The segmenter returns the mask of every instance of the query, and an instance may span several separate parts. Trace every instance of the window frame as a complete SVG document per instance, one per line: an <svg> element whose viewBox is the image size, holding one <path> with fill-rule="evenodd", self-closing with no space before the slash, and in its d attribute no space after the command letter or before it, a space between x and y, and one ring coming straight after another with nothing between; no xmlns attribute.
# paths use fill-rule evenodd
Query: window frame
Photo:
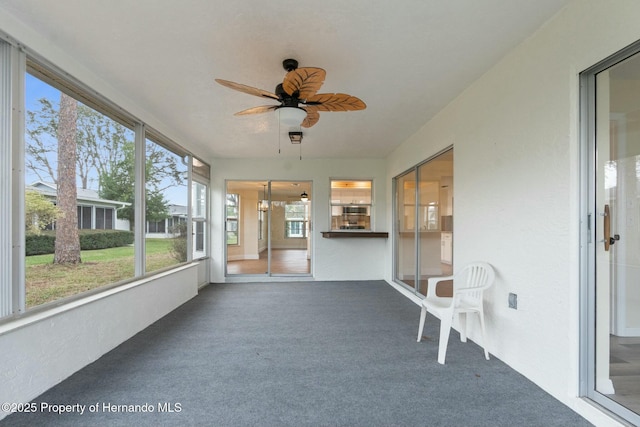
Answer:
<svg viewBox="0 0 640 427"><path fill-rule="evenodd" d="M201 259L208 257L209 253L209 241L208 237L209 217L209 186L205 181L205 177L196 173L197 169L192 166L192 181L191 185L192 197L190 214L191 218L193 238L191 250L194 258ZM194 165L197 160L199 166L203 165L207 166L197 159L193 158ZM208 168L206 171L208 177Z"/></svg>
<svg viewBox="0 0 640 427"><path fill-rule="evenodd" d="M132 277L27 308L26 303L26 257L24 253L25 231L25 167L14 167L25 164L25 153L26 79L27 73L58 90L67 94L86 106L129 129L134 134L136 155L135 166L135 200L139 206L144 199L144 155L144 134L154 130L117 104L104 97L94 89L77 80L29 48L6 36L0 35L0 63L7 72L0 75L0 102L4 105L0 112L0 175L9 185L0 187L0 210L3 216L13 219L0 225L0 267L0 323L11 321L18 317L37 313L124 285L161 272L157 271L150 274L144 273L144 214L136 211L135 231L135 272ZM86 204L82 207L84 228L96 228L96 215L102 214L105 230L109 224L113 230L118 227L116 207L106 206L95 206ZM157 133L172 150L191 163L195 157L180 145ZM188 168L188 183L196 174L203 177L203 181L208 182L210 174L210 166L199 160L197 171ZM205 221L210 222L208 206ZM191 217L187 216L187 224L191 226ZM188 251L189 262L193 255ZM109 220L107 210L112 212ZM92 212L90 219L87 208Z"/></svg>
<svg viewBox="0 0 640 427"><path fill-rule="evenodd" d="M284 237L287 239L304 239L308 237L307 231L308 229L308 221L306 209L306 205L302 202L295 202L293 203L285 203L284 210ZM289 218L288 215L290 213L287 208L289 206L302 207L302 219L298 218ZM291 235L291 225L292 223L300 224L301 235Z"/></svg>

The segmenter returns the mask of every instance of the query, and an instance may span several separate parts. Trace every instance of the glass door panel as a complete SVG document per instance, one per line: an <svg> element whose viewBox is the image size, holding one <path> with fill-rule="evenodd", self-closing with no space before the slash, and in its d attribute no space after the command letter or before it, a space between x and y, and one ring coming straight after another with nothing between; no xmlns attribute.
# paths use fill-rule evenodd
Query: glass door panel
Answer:
<svg viewBox="0 0 640 427"><path fill-rule="evenodd" d="M396 257L395 261L396 267L396 279L402 283L414 289L416 285L416 252L417 248L416 239L416 171L414 170L397 178L396 179Z"/></svg>
<svg viewBox="0 0 640 427"><path fill-rule="evenodd" d="M418 208L417 225L419 240L418 252L419 256L419 275L420 279L417 291L426 296L427 286L428 277L451 275L453 265L452 246L453 238L452 219L453 197L453 149L448 151L421 165L418 169ZM443 296L448 296L452 294L452 282L439 285L438 293Z"/></svg>
<svg viewBox="0 0 640 427"><path fill-rule="evenodd" d="M227 260L226 267L227 275L268 275L268 257L267 247L268 235L266 226L268 211L268 181L228 181L227 185L226 198L226 254Z"/></svg>
<svg viewBox="0 0 640 427"><path fill-rule="evenodd" d="M640 414L640 285L640 183L640 57L636 55L596 75L595 105L596 119L595 128L597 160L594 166L595 194L594 202L596 211L594 260L595 272L595 334L592 363L594 390L601 396L610 399L635 414Z"/></svg>
<svg viewBox="0 0 640 427"><path fill-rule="evenodd" d="M270 248L270 272L274 275L310 274L311 243L310 223L311 225L310 205L312 198L311 182L272 181L271 185Z"/></svg>

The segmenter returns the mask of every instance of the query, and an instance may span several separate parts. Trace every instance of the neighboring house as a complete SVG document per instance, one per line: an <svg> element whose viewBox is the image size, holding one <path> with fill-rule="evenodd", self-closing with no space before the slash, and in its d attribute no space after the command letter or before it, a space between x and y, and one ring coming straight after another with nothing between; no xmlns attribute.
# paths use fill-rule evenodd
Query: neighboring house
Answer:
<svg viewBox="0 0 640 427"><path fill-rule="evenodd" d="M146 229L147 237L154 238L169 238L174 237L173 227L181 223L186 223L187 219L187 206L168 204L168 217L165 219L157 221L146 221Z"/></svg>
<svg viewBox="0 0 640 427"><path fill-rule="evenodd" d="M130 222L126 219L120 219L117 215L118 209L131 205L131 203L104 199L100 198L95 190L77 188L77 203L78 229L105 229L130 230ZM169 204L168 209L168 218L157 221L146 221L146 231L148 237L157 238L168 238L173 237L172 229L176 224L187 221L187 206ZM57 196L57 184L38 181L25 187L28 190L35 190L50 200L55 204ZM55 222L46 228L55 230Z"/></svg>
<svg viewBox="0 0 640 427"><path fill-rule="evenodd" d="M77 202L78 224L78 229L105 229L130 230L129 220L125 219L119 219L117 215L119 209L130 205L130 203L103 199L99 197L98 193L94 190L77 188ZM26 191L30 190L37 191L55 204L57 197L57 184L38 181L30 185L26 186ZM49 229L55 229L55 222L46 228Z"/></svg>

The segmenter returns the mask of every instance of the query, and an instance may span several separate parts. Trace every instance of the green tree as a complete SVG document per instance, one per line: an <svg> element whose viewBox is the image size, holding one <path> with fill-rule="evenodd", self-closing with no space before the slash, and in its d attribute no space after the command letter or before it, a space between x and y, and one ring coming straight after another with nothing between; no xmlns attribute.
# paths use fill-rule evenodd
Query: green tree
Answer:
<svg viewBox="0 0 640 427"><path fill-rule="evenodd" d="M25 191L25 216L26 232L30 234L38 234L57 219L61 214L60 210L49 200L37 191Z"/></svg>
<svg viewBox="0 0 640 427"><path fill-rule="evenodd" d="M175 185L182 185L183 179L176 162L161 148L152 144L147 150L145 165L145 179L147 184L145 194L145 217L147 221L158 221L168 218L168 203L164 196L164 191ZM132 204L118 210L118 217L129 221L133 228L135 207L134 181L135 175L134 144L130 142L121 145L122 157L114 163L114 167L110 170L101 174L99 179L100 187L99 194L101 198L126 202Z"/></svg>

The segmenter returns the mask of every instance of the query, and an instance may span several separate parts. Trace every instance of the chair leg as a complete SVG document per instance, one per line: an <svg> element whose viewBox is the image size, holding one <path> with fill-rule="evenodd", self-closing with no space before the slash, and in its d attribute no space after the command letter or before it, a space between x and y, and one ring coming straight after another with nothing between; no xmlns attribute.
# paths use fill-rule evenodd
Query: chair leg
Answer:
<svg viewBox="0 0 640 427"><path fill-rule="evenodd" d="M419 325L419 329L417 338L417 342L420 342L422 337L423 329L427 311L426 307L423 306L421 312Z"/></svg>
<svg viewBox="0 0 640 427"><path fill-rule="evenodd" d="M445 359L448 342L450 331L452 325L453 315L452 313L443 313L441 318L440 335L439 342L438 359L438 363L445 364Z"/></svg>
<svg viewBox="0 0 640 427"><path fill-rule="evenodd" d="M459 316L460 338L461 342L467 342L468 319L469 317L466 313L462 312L458 314L460 315Z"/></svg>
<svg viewBox="0 0 640 427"><path fill-rule="evenodd" d="M482 338L482 344L484 351L486 360L489 360L489 354L487 350L486 334L485 327L483 312L484 311L477 311L478 315L480 319L481 332Z"/></svg>

